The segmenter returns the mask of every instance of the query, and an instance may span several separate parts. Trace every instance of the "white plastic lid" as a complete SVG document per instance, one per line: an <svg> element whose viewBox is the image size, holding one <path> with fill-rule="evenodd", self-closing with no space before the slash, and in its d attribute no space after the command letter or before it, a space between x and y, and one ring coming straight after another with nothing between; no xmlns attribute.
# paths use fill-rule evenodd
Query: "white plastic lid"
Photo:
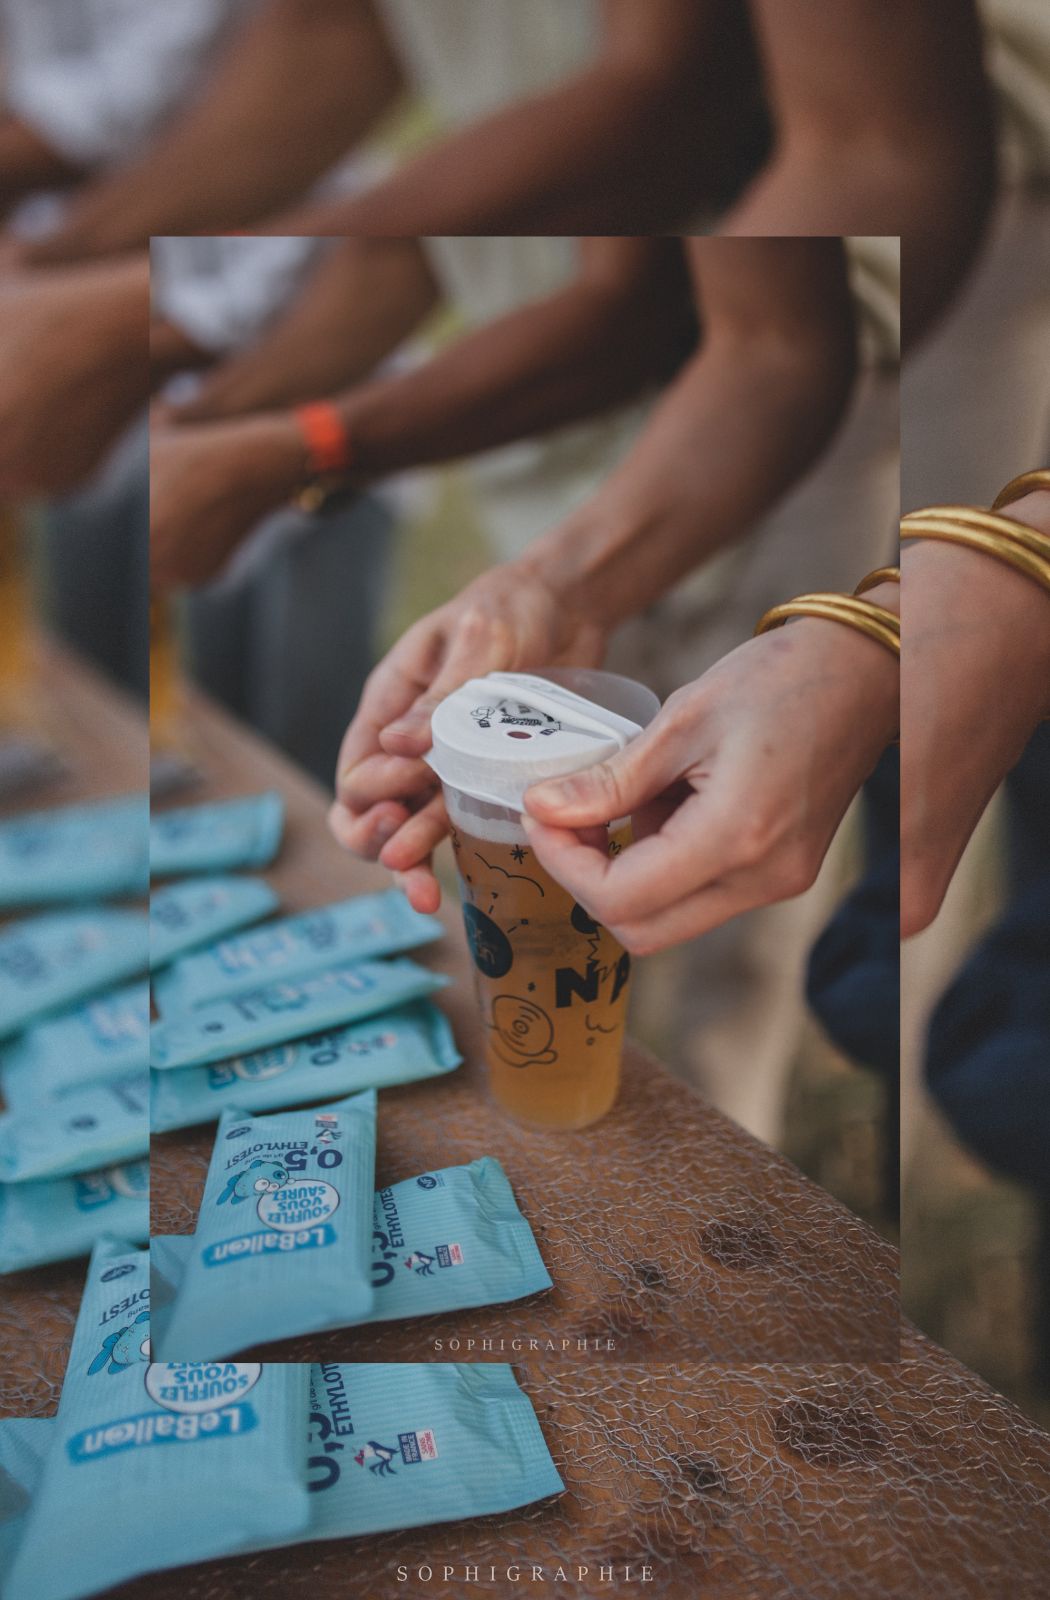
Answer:
<svg viewBox="0 0 1050 1600"><path fill-rule="evenodd" d="M432 718L433 746L425 759L445 784L474 798L521 813L524 793L532 784L573 773L605 760L639 734L660 705L649 689L612 674L558 669L557 678L519 673L495 673L468 681L439 704ZM566 685L571 679L609 704L584 696ZM629 710L642 720L623 714Z"/></svg>

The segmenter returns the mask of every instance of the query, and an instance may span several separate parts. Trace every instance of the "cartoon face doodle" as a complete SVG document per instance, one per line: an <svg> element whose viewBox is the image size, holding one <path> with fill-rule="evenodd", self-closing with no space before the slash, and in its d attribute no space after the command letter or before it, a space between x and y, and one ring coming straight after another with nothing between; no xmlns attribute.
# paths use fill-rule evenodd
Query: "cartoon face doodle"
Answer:
<svg viewBox="0 0 1050 1600"><path fill-rule="evenodd" d="M105 1370L112 1374L120 1373L138 1362L150 1363L150 1353L149 1310L144 1310L128 1325L109 1334L103 1342L101 1349L88 1368L89 1375Z"/></svg>
<svg viewBox="0 0 1050 1600"><path fill-rule="evenodd" d="M433 1276L435 1257L421 1251L414 1251L404 1260L404 1266L419 1275Z"/></svg>
<svg viewBox="0 0 1050 1600"><path fill-rule="evenodd" d="M561 730L562 724L557 719L525 703L502 698L493 705L475 707L471 712L471 716L480 728L495 728L502 731L507 737L521 740L539 736L548 736Z"/></svg>
<svg viewBox="0 0 1050 1600"><path fill-rule="evenodd" d="M363 1466L367 1461L371 1472L381 1476L391 1476L396 1475L391 1464L398 1452L396 1448L387 1447L373 1440L368 1442L353 1456L356 1463Z"/></svg>
<svg viewBox="0 0 1050 1600"><path fill-rule="evenodd" d="M276 1191L286 1184L289 1176L286 1168L279 1164L256 1159L246 1169L229 1175L225 1188L218 1198L217 1205L228 1201L234 1205Z"/></svg>
<svg viewBox="0 0 1050 1600"><path fill-rule="evenodd" d="M547 1013L531 1000L510 994L497 996L492 1005L490 1025L494 1036L493 1043L496 1053L509 1065L520 1067L551 1064L557 1060L557 1052L551 1048L554 1032L553 1025Z"/></svg>
<svg viewBox="0 0 1050 1600"><path fill-rule="evenodd" d="M509 941L503 931L485 912L469 902L463 904L464 923L469 946L474 963L483 976L493 979L505 976L513 964L513 952Z"/></svg>

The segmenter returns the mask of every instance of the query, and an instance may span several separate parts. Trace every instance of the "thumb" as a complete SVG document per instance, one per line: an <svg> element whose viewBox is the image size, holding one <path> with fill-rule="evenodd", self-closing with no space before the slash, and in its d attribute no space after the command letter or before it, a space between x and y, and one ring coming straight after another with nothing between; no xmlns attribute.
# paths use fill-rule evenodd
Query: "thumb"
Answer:
<svg viewBox="0 0 1050 1600"><path fill-rule="evenodd" d="M527 790L523 799L528 813L548 826L573 829L605 823L627 816L661 794L679 778L687 760L677 748L677 743L660 725L659 718L648 730L607 760L563 778L543 781Z"/></svg>

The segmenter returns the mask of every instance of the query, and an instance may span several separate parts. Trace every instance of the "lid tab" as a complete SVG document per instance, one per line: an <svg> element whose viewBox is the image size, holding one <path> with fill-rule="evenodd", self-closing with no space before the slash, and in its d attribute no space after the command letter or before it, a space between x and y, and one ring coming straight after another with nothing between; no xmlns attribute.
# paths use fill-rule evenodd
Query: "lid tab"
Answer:
<svg viewBox="0 0 1050 1600"><path fill-rule="evenodd" d="M641 732L641 725L555 682L536 675L498 672L467 681L438 705L432 720L433 747L425 758L444 783L484 801L522 813L524 792L535 783L576 772L607 759Z"/></svg>

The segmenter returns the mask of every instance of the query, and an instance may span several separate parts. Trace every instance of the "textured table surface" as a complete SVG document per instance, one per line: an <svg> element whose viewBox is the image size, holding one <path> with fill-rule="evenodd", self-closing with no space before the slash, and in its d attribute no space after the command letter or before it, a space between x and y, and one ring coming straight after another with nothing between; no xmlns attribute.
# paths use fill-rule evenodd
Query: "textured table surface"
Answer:
<svg viewBox="0 0 1050 1600"><path fill-rule="evenodd" d="M0 808L1 818L18 812L148 788L148 726L144 710L79 661L40 639L34 647L35 671L27 717L36 733L60 753L67 769L63 777ZM47 1415L55 1409L85 1275L85 1259L0 1277L0 1415Z"/></svg>
<svg viewBox="0 0 1050 1600"><path fill-rule="evenodd" d="M649 1367L601 1362L518 1366L567 1489L563 1495L507 1515L349 1541L310 1545L198 1567L125 1586L127 1600L325 1600L351 1596L456 1599L478 1592L492 1595L657 1596L664 1600L980 1600L1045 1600L1050 1562L1050 1438L941 1351L906 1332L901 1364L876 1367ZM506 1570L543 1567L544 1582L514 1582ZM615 1566L615 1583L599 1582L598 1568ZM479 1568L477 1581L465 1581L467 1566ZM552 1581L560 1564L569 1581Z"/></svg>
<svg viewBox="0 0 1050 1600"><path fill-rule="evenodd" d="M447 936L418 956L455 980L443 996L465 1064L449 1077L380 1093L377 1184L381 1185L489 1154L502 1161L556 1286L548 1293L508 1306L311 1336L267 1347L270 1360L511 1359L528 1339L555 1343L554 1360L565 1361L597 1341L613 1359L743 1361L894 1360L898 1342L897 1256L894 1249L786 1161L709 1107L638 1045L627 1047L623 1094L613 1112L596 1127L573 1134L538 1134L510 1122L487 1098L469 963L457 905L445 903ZM206 777L200 799L277 787L286 798L288 826L281 854L267 874L287 911L390 885L387 873L349 858L329 839L324 820L328 797L311 780L211 706L196 700L190 718L193 757ZM155 1233L192 1233L213 1143L213 1125L155 1137L152 1143L152 1226Z"/></svg>

